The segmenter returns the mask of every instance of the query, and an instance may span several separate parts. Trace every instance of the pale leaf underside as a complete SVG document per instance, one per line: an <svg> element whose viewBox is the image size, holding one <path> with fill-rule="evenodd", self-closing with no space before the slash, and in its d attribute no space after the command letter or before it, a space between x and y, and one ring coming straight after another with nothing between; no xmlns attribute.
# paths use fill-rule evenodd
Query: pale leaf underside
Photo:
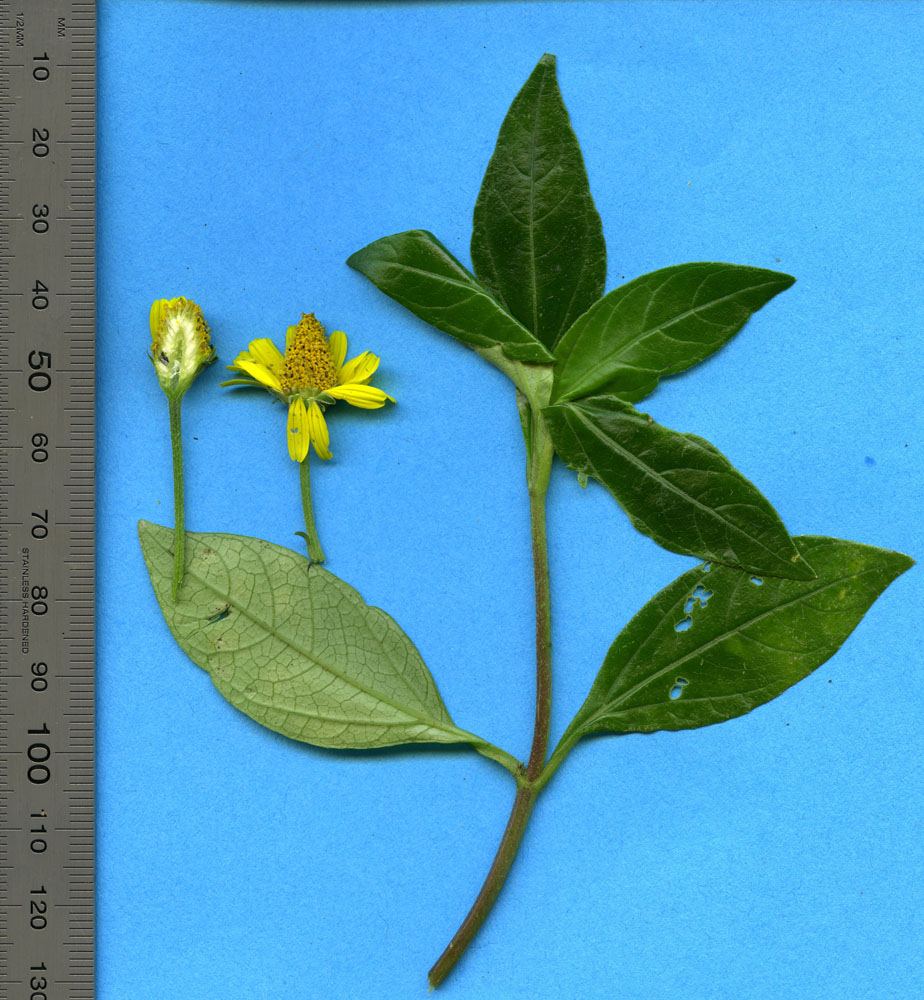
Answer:
<svg viewBox="0 0 924 1000"><path fill-rule="evenodd" d="M358 593L337 577L292 551L262 540L236 535L187 533L187 572L175 604L170 596L173 555L173 530L141 521L139 533L150 576L166 622L186 654L209 673L216 687L233 705L263 725L293 739L333 748L374 748L409 742L480 742L476 737L455 727L418 652L396 623L380 609L366 605Z"/></svg>

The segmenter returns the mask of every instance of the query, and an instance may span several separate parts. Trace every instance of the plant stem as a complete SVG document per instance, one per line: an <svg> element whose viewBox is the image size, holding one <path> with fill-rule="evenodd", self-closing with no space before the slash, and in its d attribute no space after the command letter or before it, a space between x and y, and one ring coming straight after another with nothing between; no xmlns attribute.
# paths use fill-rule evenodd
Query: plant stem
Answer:
<svg viewBox="0 0 924 1000"><path fill-rule="evenodd" d="M181 414L182 396L174 397L168 396L168 402L174 481L174 570L172 584L172 601L176 601L179 588L183 580L185 569L185 529L184 506L183 462L182 445Z"/></svg>
<svg viewBox="0 0 924 1000"><path fill-rule="evenodd" d="M536 704L533 741L526 768L526 778L532 782L538 777L545 763L549 738L551 707L551 603L545 505L553 453L549 442L547 451L535 448L535 443L527 478L529 490L535 601ZM542 420L538 413L533 419Z"/></svg>
<svg viewBox="0 0 924 1000"><path fill-rule="evenodd" d="M324 562L325 557L319 541L314 519L311 496L309 465L310 456L306 455L305 459L299 464L301 495L306 531L302 533L307 545L308 553L311 560L316 563Z"/></svg>
<svg viewBox="0 0 924 1000"><path fill-rule="evenodd" d="M445 979L473 939L493 906L503 886L517 852L537 795L531 787L526 786L518 789L508 822L490 870L472 907L447 947L428 973L428 980L431 987L439 986Z"/></svg>
<svg viewBox="0 0 924 1000"><path fill-rule="evenodd" d="M533 784L543 771L549 738L551 702L551 606L545 511L545 503L553 455L552 445L543 419L537 408L531 407L523 425L527 435L527 484L529 492L536 616L536 706L534 730L531 750L525 769L525 780L520 783L508 822L490 870L472 907L447 947L429 972L428 978L431 988L442 983L476 935L496 901L514 861L541 786Z"/></svg>

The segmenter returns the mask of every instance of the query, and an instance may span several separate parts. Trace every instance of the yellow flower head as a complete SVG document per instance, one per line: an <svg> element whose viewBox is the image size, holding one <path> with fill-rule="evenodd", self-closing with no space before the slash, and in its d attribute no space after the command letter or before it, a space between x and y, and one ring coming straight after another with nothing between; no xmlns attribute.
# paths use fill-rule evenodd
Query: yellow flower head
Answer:
<svg viewBox="0 0 924 1000"><path fill-rule="evenodd" d="M287 438L290 457L299 463L306 459L311 443L320 459L330 459L329 436L323 412L326 407L340 399L354 406L370 409L381 407L394 399L369 383L379 364L379 358L367 351L344 364L348 341L343 331L334 331L328 339L322 326L313 314L303 314L298 324L287 328L285 352L281 352L269 338L253 340L228 369L244 373L246 377L227 381L224 385L262 386L288 404Z"/></svg>
<svg viewBox="0 0 924 1000"><path fill-rule="evenodd" d="M182 396L202 369L215 360L216 354L210 342L209 331L200 307L189 299L179 298L156 300L151 307L150 324L152 338L151 357L161 385L167 395L174 398Z"/></svg>

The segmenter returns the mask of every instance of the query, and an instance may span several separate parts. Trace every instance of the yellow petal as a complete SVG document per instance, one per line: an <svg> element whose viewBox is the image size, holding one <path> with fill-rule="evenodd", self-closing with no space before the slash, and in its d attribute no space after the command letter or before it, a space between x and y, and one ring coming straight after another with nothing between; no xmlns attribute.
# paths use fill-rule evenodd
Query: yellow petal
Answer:
<svg viewBox="0 0 924 1000"><path fill-rule="evenodd" d="M281 391L281 384L279 378L271 371L263 365L252 361L242 360L240 357L236 363L236 367L250 375L262 384L277 391Z"/></svg>
<svg viewBox="0 0 924 1000"><path fill-rule="evenodd" d="M250 362L254 360L250 355L248 351L242 351L235 359L232 364L225 367L229 370L239 370L244 371L241 367L242 362Z"/></svg>
<svg viewBox="0 0 924 1000"><path fill-rule="evenodd" d="M386 401L394 402L394 399L376 387L354 383L347 385L336 386L326 390L326 394L337 399L341 399L356 407L372 409L382 407Z"/></svg>
<svg viewBox="0 0 924 1000"><path fill-rule="evenodd" d="M332 457L329 447L329 436L326 422L321 409L315 401L311 400L308 405L307 420L310 431L310 436L316 452L321 459L327 460Z"/></svg>
<svg viewBox="0 0 924 1000"><path fill-rule="evenodd" d="M157 299L152 305L150 313L150 325L152 337L156 338L158 332L163 318L163 314L168 305L168 301L164 299Z"/></svg>
<svg viewBox="0 0 924 1000"><path fill-rule="evenodd" d="M290 457L294 460L300 462L304 461L308 453L310 441L309 423L305 405L301 397L296 397L290 404L288 413L287 432L288 448Z"/></svg>
<svg viewBox="0 0 924 1000"><path fill-rule="evenodd" d="M346 334L342 331L333 331L328 340L328 348L336 370L338 375L343 364L347 349L347 339Z"/></svg>
<svg viewBox="0 0 924 1000"><path fill-rule="evenodd" d="M369 381L379 366L380 358L367 351L343 365L339 374L340 384L365 383Z"/></svg>
<svg viewBox="0 0 924 1000"><path fill-rule="evenodd" d="M277 375L281 373L284 363L283 355L272 341L268 338L263 338L252 341L249 345L249 352L253 360L263 365L272 372Z"/></svg>

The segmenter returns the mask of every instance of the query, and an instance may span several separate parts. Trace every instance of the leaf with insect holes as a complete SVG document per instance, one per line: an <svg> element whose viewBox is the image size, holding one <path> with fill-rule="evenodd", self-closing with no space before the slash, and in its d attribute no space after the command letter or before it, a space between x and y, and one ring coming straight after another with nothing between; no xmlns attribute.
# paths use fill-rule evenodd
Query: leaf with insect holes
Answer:
<svg viewBox="0 0 924 1000"><path fill-rule="evenodd" d="M647 603L613 642L588 697L563 736L562 742L599 730L623 733L694 728L718 723L746 713L776 697L833 656L886 587L914 563L903 554L853 542L818 536L797 536L794 542L818 577L808 580L761 579L727 567L691 568Z"/></svg>
<svg viewBox="0 0 924 1000"><path fill-rule="evenodd" d="M295 740L331 748L372 748L412 742L469 743L478 749L484 742L454 725L431 676L411 641L385 612L365 604L358 593L334 575L292 551L256 538L225 534L195 533L186 534L187 567L177 602L172 602L173 530L141 520L138 530L150 577L166 623L185 652L209 674L222 696L258 723Z"/></svg>

